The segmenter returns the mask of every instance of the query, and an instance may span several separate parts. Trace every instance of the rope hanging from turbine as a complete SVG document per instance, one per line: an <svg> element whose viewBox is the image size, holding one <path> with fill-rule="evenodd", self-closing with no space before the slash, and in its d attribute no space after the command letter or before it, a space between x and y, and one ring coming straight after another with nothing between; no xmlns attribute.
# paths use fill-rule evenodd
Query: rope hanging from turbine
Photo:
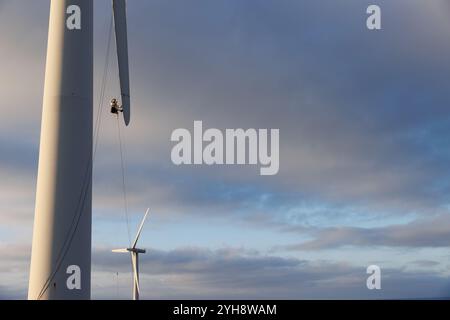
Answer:
<svg viewBox="0 0 450 320"><path fill-rule="evenodd" d="M127 229L128 238L129 242L129 247L131 247L131 237L129 221L128 208L128 204L126 187L125 170L123 146L121 132L120 127L119 114L116 114L117 123L118 139L120 155L121 165L122 188L123 196L124 207L126 219Z"/></svg>

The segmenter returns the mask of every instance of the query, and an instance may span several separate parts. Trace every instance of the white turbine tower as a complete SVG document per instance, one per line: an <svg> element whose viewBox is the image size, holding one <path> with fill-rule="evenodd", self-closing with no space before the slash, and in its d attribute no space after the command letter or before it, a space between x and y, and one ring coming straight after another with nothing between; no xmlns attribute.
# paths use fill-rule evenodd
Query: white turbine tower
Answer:
<svg viewBox="0 0 450 320"><path fill-rule="evenodd" d="M139 282L139 253L146 253L146 249L141 249L136 247L145 222L147 216L149 212L149 207L146 212L140 225L134 241L131 248L117 249L112 250L112 252L119 253L126 253L130 252L131 256L133 277L133 300L139 300L140 291Z"/></svg>
<svg viewBox="0 0 450 320"><path fill-rule="evenodd" d="M40 146L32 250L28 295L28 299L90 299L91 279L92 171L93 143L93 27L94 23L93 4L94 0L51 0L50 12ZM126 19L126 0L113 0L114 17L121 92L124 121L128 125L130 118L130 105Z"/></svg>

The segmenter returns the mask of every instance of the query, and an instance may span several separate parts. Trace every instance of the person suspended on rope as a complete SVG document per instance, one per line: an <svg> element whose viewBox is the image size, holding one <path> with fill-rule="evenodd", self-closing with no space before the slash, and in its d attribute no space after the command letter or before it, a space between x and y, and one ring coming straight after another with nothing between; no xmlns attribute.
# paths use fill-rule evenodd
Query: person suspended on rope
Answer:
<svg viewBox="0 0 450 320"><path fill-rule="evenodd" d="M116 114L120 113L118 112L123 112L123 110L122 106L120 106L117 100L118 99L113 98L111 101L110 106L111 104L111 113Z"/></svg>

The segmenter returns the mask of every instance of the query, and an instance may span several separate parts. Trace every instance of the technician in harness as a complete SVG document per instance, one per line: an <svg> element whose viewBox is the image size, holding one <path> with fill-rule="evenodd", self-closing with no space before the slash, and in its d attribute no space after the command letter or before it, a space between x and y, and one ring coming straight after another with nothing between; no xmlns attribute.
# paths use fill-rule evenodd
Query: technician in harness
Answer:
<svg viewBox="0 0 450 320"><path fill-rule="evenodd" d="M122 106L120 106L117 100L118 99L113 98L111 101L110 106L111 104L111 113L116 114L120 113L118 112L123 112L123 110Z"/></svg>

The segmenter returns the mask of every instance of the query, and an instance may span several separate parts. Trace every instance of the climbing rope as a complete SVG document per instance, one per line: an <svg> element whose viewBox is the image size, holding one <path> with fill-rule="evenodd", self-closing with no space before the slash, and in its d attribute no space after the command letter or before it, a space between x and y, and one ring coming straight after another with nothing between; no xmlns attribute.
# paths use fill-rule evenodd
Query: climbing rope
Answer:
<svg viewBox="0 0 450 320"><path fill-rule="evenodd" d="M119 115L117 113L117 126L119 145L121 164L122 186L123 196L124 206L126 218L127 230L129 243L129 247L131 247L131 237L129 221L128 208L127 194L126 190L125 169L123 150L122 143L122 139L120 127Z"/></svg>
<svg viewBox="0 0 450 320"><path fill-rule="evenodd" d="M101 88L100 92L100 96L97 109L97 114L94 133L94 145L93 160L95 159L98 143L100 129L101 125L103 106L105 95L109 70L109 65L111 46L112 35L113 23L113 18L111 17L109 25L108 39L106 56L105 57L105 62Z"/></svg>

